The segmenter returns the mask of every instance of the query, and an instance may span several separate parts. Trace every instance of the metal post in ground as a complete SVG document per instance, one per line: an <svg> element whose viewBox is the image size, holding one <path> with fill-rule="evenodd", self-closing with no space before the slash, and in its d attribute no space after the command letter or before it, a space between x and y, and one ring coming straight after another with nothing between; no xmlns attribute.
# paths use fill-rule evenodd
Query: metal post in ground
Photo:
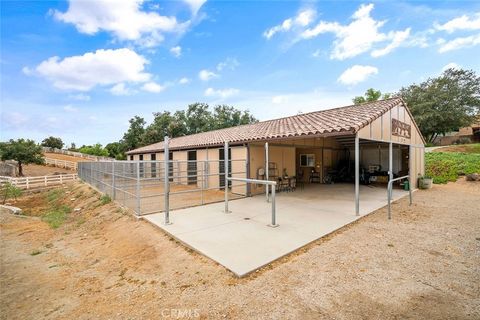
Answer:
<svg viewBox="0 0 480 320"><path fill-rule="evenodd" d="M229 147L229 143L226 141L224 145L224 173L225 177L224 181L225 193L225 205L224 212L226 213L230 213L228 206L228 178L229 166L228 162L229 158L228 153Z"/></svg>
<svg viewBox="0 0 480 320"><path fill-rule="evenodd" d="M164 139L164 207L164 213L165 219L164 224L167 225L171 224L170 220L169 219L169 192L170 194L169 177L169 138L167 135Z"/></svg>
<svg viewBox="0 0 480 320"><path fill-rule="evenodd" d="M409 166L409 170L408 175L409 175L408 180L409 190L409 194L410 206L412 203L412 152L413 148L410 144L409 147L409 163L408 161Z"/></svg>
<svg viewBox="0 0 480 320"><path fill-rule="evenodd" d="M265 144L265 180L269 181L269 146L267 141ZM266 201L269 202L269 185L267 184L265 185L266 193Z"/></svg>
<svg viewBox="0 0 480 320"><path fill-rule="evenodd" d="M391 141L389 144L389 176L389 180L392 180L393 178L393 145ZM390 196L391 198L391 195Z"/></svg>
<svg viewBox="0 0 480 320"><path fill-rule="evenodd" d="M115 180L115 161L112 161L112 198L114 201L116 197Z"/></svg>
<svg viewBox="0 0 480 320"><path fill-rule="evenodd" d="M359 138L358 133L355 138L355 212L358 217L360 215L359 210L359 191L360 185L359 187L360 177L360 163L359 165L360 159L360 151Z"/></svg>
<svg viewBox="0 0 480 320"><path fill-rule="evenodd" d="M388 218L390 221L391 217L391 195L392 181L389 181L387 185L387 192L388 210Z"/></svg>
<svg viewBox="0 0 480 320"><path fill-rule="evenodd" d="M137 215L140 215L141 213L141 205L140 186L140 161L137 161L136 164L136 198L137 204L136 202L137 211Z"/></svg>
<svg viewBox="0 0 480 320"><path fill-rule="evenodd" d="M126 172L126 168L127 164L126 163L122 163L122 173L121 188L123 187L122 191L123 199L123 203L124 207L126 204L126 200L125 185L130 183L128 181L127 183L126 177L125 179L127 173Z"/></svg>
<svg viewBox="0 0 480 320"><path fill-rule="evenodd" d="M207 178L206 173L207 163L205 160L203 163L202 175L201 192L201 204L203 205L205 201L204 198L204 190L206 187L206 180Z"/></svg>
<svg viewBox="0 0 480 320"><path fill-rule="evenodd" d="M276 202L275 189L276 189L274 185L272 185L271 190L272 201L271 202L271 208L272 212L271 223L270 227L276 227L280 226L276 223Z"/></svg>

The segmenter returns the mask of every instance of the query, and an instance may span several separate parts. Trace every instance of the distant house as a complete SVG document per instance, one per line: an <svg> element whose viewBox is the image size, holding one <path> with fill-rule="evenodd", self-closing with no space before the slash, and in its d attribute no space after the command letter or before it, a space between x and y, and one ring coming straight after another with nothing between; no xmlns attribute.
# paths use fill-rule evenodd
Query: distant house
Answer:
<svg viewBox="0 0 480 320"><path fill-rule="evenodd" d="M472 142L480 142L480 115L476 121L469 126L461 128L457 132L453 132L449 133L444 136L441 136L436 139L434 143L437 145L449 145L457 143L463 143L463 141L469 140Z"/></svg>

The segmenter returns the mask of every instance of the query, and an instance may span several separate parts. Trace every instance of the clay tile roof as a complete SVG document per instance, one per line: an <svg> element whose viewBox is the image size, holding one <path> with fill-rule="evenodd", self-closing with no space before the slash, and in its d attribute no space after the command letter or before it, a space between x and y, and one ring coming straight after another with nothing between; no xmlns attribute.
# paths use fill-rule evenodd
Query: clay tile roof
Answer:
<svg viewBox="0 0 480 320"><path fill-rule="evenodd" d="M307 113L287 117L228 128L184 136L170 139L169 150L190 149L212 146L218 146L223 144L227 141L231 144L282 138L317 135L315 136L340 134L349 132L353 134L379 117L392 108L404 102L401 98L393 98L384 100ZM163 151L163 142L157 143L131 150L127 154L145 153Z"/></svg>

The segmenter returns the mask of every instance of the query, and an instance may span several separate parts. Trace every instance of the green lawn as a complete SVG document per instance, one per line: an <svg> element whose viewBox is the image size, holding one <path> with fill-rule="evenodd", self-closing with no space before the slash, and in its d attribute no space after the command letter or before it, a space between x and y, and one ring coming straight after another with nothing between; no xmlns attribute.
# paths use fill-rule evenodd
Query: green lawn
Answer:
<svg viewBox="0 0 480 320"><path fill-rule="evenodd" d="M450 181L456 181L460 175L463 175L473 173L480 173L480 144L474 144L470 145L466 145L462 146L465 152L453 152L449 151L443 152L439 150L439 152L431 152L425 154L425 164L426 176L433 177L433 182L439 184L446 183Z"/></svg>

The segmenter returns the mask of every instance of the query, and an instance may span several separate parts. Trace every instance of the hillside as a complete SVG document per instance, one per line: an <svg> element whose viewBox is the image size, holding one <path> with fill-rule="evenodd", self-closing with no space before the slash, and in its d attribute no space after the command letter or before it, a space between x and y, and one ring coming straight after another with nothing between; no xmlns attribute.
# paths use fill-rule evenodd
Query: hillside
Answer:
<svg viewBox="0 0 480 320"><path fill-rule="evenodd" d="M47 158L69 161L73 162L77 162L92 161L92 160L87 159L79 157L72 156L70 155L66 155L58 153L51 153L45 152L44 155Z"/></svg>

